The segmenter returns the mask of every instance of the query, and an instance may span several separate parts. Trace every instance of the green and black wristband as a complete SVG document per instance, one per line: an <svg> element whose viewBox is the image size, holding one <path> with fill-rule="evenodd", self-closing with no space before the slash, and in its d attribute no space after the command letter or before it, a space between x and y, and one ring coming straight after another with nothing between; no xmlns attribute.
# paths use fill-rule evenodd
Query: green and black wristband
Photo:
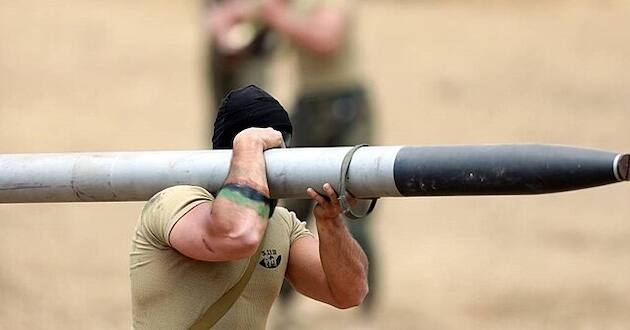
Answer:
<svg viewBox="0 0 630 330"><path fill-rule="evenodd" d="M221 196L234 202L253 209L262 217L268 216L268 218L271 218L277 204L277 199L270 199L258 191L246 185L240 184L226 184L221 188L217 194L217 197Z"/></svg>

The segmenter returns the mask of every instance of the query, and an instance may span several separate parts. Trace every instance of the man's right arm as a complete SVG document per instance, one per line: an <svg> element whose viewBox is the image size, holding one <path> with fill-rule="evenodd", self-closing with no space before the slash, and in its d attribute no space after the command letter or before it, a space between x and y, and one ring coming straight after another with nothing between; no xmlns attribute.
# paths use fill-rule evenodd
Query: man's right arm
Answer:
<svg viewBox="0 0 630 330"><path fill-rule="evenodd" d="M269 206L262 201L253 198L248 198L248 192L253 192L269 198L269 189L267 183L265 163L263 151L281 145L282 139L281 133L270 128L251 128L241 132L235 137L232 158L229 172L223 187L218 192L213 203L202 203L191 210L180 219L174 226L169 236L170 245L181 253L191 258L204 261L219 261L234 260L248 257L254 254L263 237L267 225Z"/></svg>

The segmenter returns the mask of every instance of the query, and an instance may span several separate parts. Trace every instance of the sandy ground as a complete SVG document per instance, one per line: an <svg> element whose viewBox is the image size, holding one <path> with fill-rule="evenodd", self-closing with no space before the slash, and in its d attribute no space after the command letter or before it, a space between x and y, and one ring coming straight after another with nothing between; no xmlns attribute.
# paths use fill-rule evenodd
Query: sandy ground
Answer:
<svg viewBox="0 0 630 330"><path fill-rule="evenodd" d="M508 1L415 1L364 2L358 14L362 64L373 88L379 121L380 144L452 144L533 142L582 146L629 152L627 118L630 108L630 6L624 1L567 1L515 3ZM339 311L305 300L295 302L296 329L629 329L630 321L630 187L623 184L576 192L532 197L504 197L383 199L372 227L378 246L381 268L380 299L372 319L365 319L355 311ZM80 1L1 1L0 10L0 153L128 150L193 149L206 147L208 136L200 65L202 44L197 2L147 1L84 2ZM141 203L0 205L0 329L122 329L130 327L128 264L129 240ZM279 61L273 69L282 79L273 88L286 104L291 104L291 70ZM274 310L270 327L286 319L287 311Z"/></svg>

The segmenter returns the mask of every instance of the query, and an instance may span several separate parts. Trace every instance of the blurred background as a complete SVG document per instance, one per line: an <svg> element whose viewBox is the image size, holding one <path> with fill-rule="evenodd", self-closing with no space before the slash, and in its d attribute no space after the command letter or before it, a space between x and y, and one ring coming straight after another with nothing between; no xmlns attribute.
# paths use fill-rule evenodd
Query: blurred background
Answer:
<svg viewBox="0 0 630 330"><path fill-rule="evenodd" d="M630 104L630 3L622 0L508 1L399 1L371 0L356 4L358 61L370 88L379 145L514 143L563 144L629 152L628 127ZM630 186L622 184L575 192L527 197L390 198L382 200L370 225L380 262L378 299L370 317L356 311L339 311L305 299L293 301L297 329L321 329L630 329ZM209 146L212 113L204 74L206 47L200 1L101 1L0 1L0 153L159 150L201 149ZM67 204L0 205L0 329L127 329L131 323L128 265L129 242L142 203L89 203ZM295 64L288 52L279 51L268 67L274 80L269 88L288 109L295 98ZM285 311L273 310L269 325L272 329Z"/></svg>

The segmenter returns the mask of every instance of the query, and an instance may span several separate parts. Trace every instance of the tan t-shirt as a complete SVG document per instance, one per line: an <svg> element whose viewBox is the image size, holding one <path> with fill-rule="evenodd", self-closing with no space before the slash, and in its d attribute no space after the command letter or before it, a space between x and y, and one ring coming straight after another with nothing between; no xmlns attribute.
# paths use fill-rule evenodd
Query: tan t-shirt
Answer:
<svg viewBox="0 0 630 330"><path fill-rule="evenodd" d="M354 31L354 0L295 0L289 2L295 14L299 17L307 17L323 7L342 11L346 18L346 30L340 48L333 54L326 56L322 56L300 46L295 46L297 50L297 62L299 74L299 87L302 94L325 92L342 88L354 87L360 83L360 79L357 61Z"/></svg>
<svg viewBox="0 0 630 330"><path fill-rule="evenodd" d="M133 326L137 329L186 329L213 303L238 281L247 267L248 259L225 262L204 262L188 258L169 246L169 237L170 231L180 218L194 207L201 203L213 201L213 197L203 188L194 186L175 186L159 192L148 201L143 210L137 225L131 247L130 262ZM270 308L278 294L286 271L290 245L299 238L312 235L296 217L294 213L282 208L278 207L269 221L258 263L242 295L222 319L215 325L214 329L264 329Z"/></svg>

